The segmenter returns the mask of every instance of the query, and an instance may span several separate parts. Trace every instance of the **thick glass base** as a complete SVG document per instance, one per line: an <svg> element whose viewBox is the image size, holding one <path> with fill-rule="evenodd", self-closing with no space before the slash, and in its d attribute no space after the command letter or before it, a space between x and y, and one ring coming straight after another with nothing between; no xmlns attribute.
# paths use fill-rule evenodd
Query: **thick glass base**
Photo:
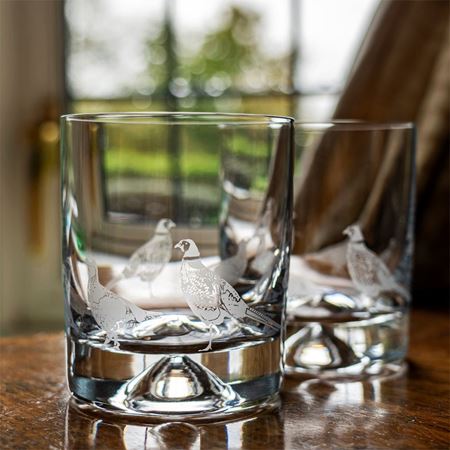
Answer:
<svg viewBox="0 0 450 450"><path fill-rule="evenodd" d="M100 346L91 342L68 339L69 371L69 387L76 399L76 406L86 412L149 423L173 421L202 422L233 419L247 416L264 409L276 407L279 401L278 393L281 380L279 361L279 343L278 339L213 352L164 354L158 353L134 353L109 346Z"/></svg>
<svg viewBox="0 0 450 450"><path fill-rule="evenodd" d="M308 321L297 316L288 326L288 337L285 347L285 370L287 375L296 376L303 378L308 376L326 378L358 378L375 375L389 375L403 370L407 350L408 338L408 315L405 311L378 315L366 319L343 321L333 321L332 317L319 321Z"/></svg>
<svg viewBox="0 0 450 450"><path fill-rule="evenodd" d="M240 420L247 418L265 411L269 411L277 408L281 405L279 394L278 394L259 402L248 402L237 405L231 405L218 409L205 412L187 413L165 413L161 411L143 412L138 412L135 410L127 410L123 408L115 408L108 404L89 402L74 396L71 403L75 407L80 411L88 414L126 422L126 423L147 424L174 422L203 423Z"/></svg>

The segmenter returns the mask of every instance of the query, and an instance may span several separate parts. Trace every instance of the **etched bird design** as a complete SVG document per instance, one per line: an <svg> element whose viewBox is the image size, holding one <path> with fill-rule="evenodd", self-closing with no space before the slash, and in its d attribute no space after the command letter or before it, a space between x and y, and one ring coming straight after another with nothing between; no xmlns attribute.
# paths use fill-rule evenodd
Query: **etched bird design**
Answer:
<svg viewBox="0 0 450 450"><path fill-rule="evenodd" d="M120 327L125 325L130 322L139 323L156 317L139 307L107 289L99 283L98 274L98 269L93 259L87 257L86 262L88 270L87 302L94 318L102 330L106 332L106 337L105 344L113 341L114 347L118 347L118 332Z"/></svg>
<svg viewBox="0 0 450 450"><path fill-rule="evenodd" d="M172 241L170 229L176 226L170 219L161 219L158 223L153 237L146 243L137 249L130 257L128 263L119 275L108 282L106 286L109 290L122 279L138 276L143 281L149 283L150 294L152 293L151 284L161 272L165 266L170 260L172 252Z"/></svg>
<svg viewBox="0 0 450 450"><path fill-rule="evenodd" d="M179 242L174 246L184 253L181 268L181 289L192 312L209 327L209 343L202 351L212 350L212 334L213 326L220 325L227 318L241 319L249 318L276 330L280 330L280 325L265 315L247 305L244 301L230 284L204 265L201 260L199 251L194 241L190 239L186 239Z"/></svg>
<svg viewBox="0 0 450 450"><path fill-rule="evenodd" d="M355 224L346 228L342 233L349 237L349 241L346 254L347 266L350 276L356 288L367 296L375 298L384 292L394 292L400 295L404 298L409 300L409 292L396 281L383 260L367 247L360 226Z"/></svg>
<svg viewBox="0 0 450 450"><path fill-rule="evenodd" d="M213 269L216 275L225 280L232 285L235 285L245 272L247 265L246 249L248 241L244 240L239 243L237 252L234 256L225 259L220 262L217 266L213 267Z"/></svg>

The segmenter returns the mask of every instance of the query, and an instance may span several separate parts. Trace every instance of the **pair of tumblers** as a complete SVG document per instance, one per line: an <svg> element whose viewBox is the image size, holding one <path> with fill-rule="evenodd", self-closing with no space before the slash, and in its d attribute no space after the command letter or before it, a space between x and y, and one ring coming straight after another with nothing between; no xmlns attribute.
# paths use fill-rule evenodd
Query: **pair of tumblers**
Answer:
<svg viewBox="0 0 450 450"><path fill-rule="evenodd" d="M301 376L356 377L400 368L407 350L409 291L413 247L414 127L407 123L376 124L352 121L317 124L296 123L289 117L204 113L129 113L125 114L72 114L62 118L62 173L63 263L69 387L80 408L140 420L215 420L235 417L277 404L283 373Z"/></svg>

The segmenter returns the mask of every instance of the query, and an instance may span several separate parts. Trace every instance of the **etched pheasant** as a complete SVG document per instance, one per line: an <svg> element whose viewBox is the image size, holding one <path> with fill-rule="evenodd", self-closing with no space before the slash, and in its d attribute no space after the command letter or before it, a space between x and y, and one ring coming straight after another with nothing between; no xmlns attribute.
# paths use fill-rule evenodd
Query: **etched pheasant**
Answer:
<svg viewBox="0 0 450 450"><path fill-rule="evenodd" d="M367 296L375 298L384 292L394 292L400 295L405 299L409 299L409 292L396 281L383 260L379 257L365 245L364 237L359 225L351 225L342 232L349 237L346 256L347 262L347 267L351 278L356 288Z"/></svg>
<svg viewBox="0 0 450 450"><path fill-rule="evenodd" d="M165 266L170 260L172 252L172 241L170 229L176 226L170 219L161 219L158 223L153 237L146 243L137 249L130 257L128 263L119 275L108 282L106 286L109 290L121 280L137 276L143 281L148 282L151 294L151 284L161 272Z"/></svg>
<svg viewBox="0 0 450 450"><path fill-rule="evenodd" d="M213 326L220 325L227 317L239 320L249 318L276 330L280 330L280 325L265 315L247 305L244 301L230 284L204 265L201 260L199 251L194 241L190 239L186 239L179 242L174 246L184 252L181 269L181 289L192 312L209 327L209 343L202 351L212 350L212 332Z"/></svg>
<svg viewBox="0 0 450 450"><path fill-rule="evenodd" d="M113 341L114 347L118 347L118 333L120 328L130 322L138 323L156 317L139 307L107 289L99 283L98 274L98 269L93 259L88 258L85 260L88 270L88 276L87 301L93 316L99 326L106 334L105 344Z"/></svg>

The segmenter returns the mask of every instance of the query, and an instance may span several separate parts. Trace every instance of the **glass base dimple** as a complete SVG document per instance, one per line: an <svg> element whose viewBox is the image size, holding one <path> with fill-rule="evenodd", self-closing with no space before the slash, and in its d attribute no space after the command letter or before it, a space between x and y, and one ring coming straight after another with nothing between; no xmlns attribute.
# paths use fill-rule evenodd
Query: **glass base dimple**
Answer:
<svg viewBox="0 0 450 450"><path fill-rule="evenodd" d="M162 414L168 413L182 414L215 413L240 405L242 401L238 394L210 371L187 356L167 356L162 359L126 384L124 388L112 400L112 405L121 408L125 407L128 412Z"/></svg>
<svg viewBox="0 0 450 450"><path fill-rule="evenodd" d="M390 372L394 373L402 369L402 364L406 356L408 329L408 314L404 311L399 311L394 313L375 315L366 319L334 322L332 317L319 321L308 321L297 316L288 327L288 338L285 344L285 370L287 375L304 378L308 376L326 378L356 378Z"/></svg>

